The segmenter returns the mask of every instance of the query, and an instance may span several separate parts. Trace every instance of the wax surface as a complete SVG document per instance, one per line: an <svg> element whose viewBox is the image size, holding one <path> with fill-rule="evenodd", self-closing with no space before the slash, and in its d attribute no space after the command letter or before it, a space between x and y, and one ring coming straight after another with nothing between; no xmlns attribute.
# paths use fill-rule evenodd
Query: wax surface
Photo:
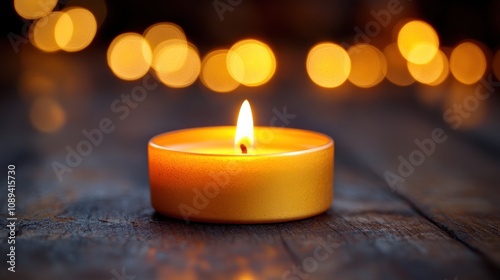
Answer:
<svg viewBox="0 0 500 280"><path fill-rule="evenodd" d="M333 141L327 135L298 129L255 127L256 144L253 153L245 155L233 147L235 127L211 127L175 131L156 136L149 142L149 170L152 206L162 214L191 221L234 223L259 223L285 221L309 217L325 211L329 208L333 198Z"/></svg>

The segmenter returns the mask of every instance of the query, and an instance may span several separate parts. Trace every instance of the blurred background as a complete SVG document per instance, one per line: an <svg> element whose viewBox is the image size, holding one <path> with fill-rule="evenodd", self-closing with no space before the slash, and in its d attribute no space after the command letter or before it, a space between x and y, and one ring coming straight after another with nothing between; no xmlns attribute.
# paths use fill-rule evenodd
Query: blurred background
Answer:
<svg viewBox="0 0 500 280"><path fill-rule="evenodd" d="M349 126L345 117L317 121L328 112L344 110L359 115L361 122L373 119L361 113L363 106L380 108L380 113L396 119L404 106L414 109L419 117L449 128L494 154L500 154L497 82L500 77L500 1L419 1L397 0L343 1L254 1L236 0L186 1L16 0L2 2L3 17L1 49L2 128L6 158L16 157L16 147L36 146L48 142L54 150L47 154L64 156L64 147L82 139L81 130L97 127L100 119L126 120L119 131L131 143L142 148L151 136L167 130L197 126L234 124L237 108L246 97L253 103L257 125L268 125L276 110L285 107L299 118L290 125L327 132L339 122Z"/></svg>

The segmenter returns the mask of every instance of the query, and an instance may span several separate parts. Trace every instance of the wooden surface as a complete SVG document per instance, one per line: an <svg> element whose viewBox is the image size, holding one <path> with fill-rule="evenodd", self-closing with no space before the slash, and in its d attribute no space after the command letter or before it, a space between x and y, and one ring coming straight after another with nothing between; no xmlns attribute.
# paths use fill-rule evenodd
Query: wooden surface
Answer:
<svg viewBox="0 0 500 280"><path fill-rule="evenodd" d="M486 117L480 125L467 130L452 130L440 117L440 102L429 107L417 99L418 87L397 88L386 82L372 91L362 90L347 86L333 92L316 89L299 70L296 79L279 76L270 85L258 90L244 89L229 96L209 92L197 84L187 89L176 91L159 86L122 121L108 107L120 94L129 92L142 82L119 82L105 70L86 77L92 82L82 94L60 98L67 115L66 125L54 134L39 133L29 124L27 98L11 97L2 102L2 132L11 131L1 138L2 153L1 160L5 174L7 164L17 164L17 213L18 217L16 273L6 272L6 191L1 196L1 261L0 279L350 279L497 279L500 275L500 161L497 137L499 122L494 113L498 108L498 97L489 98ZM154 213L149 200L146 146L149 138L161 132L188 127L233 124L240 101L248 97L253 106L257 124L266 126L275 115L274 109L296 115L286 126L304 128L326 133L334 137L336 150L335 165L334 202L327 212L314 218L288 223L257 225L190 224ZM105 117L111 118L116 126L81 164L59 182L51 167L53 161L64 161L66 145L74 147L82 138L81 129L93 129ZM397 170L399 154L407 157L415 147L414 140L428 138L434 128L442 128L448 137L404 182L393 188L386 183L384 172ZM81 69L105 67L93 61L77 60ZM283 65L284 70L304 68L300 65Z"/></svg>

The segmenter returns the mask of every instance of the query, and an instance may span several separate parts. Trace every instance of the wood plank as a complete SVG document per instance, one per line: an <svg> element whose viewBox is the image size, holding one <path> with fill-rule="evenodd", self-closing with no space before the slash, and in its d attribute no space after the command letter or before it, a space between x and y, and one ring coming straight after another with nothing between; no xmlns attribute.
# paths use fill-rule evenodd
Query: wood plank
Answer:
<svg viewBox="0 0 500 280"><path fill-rule="evenodd" d="M249 277L280 279L295 267L303 263L323 241L332 244L334 251L309 274L314 278L338 276L353 279L373 278L378 279L398 279L405 277L416 279L429 277L443 279L456 276L487 278L491 276L481 259L420 216L403 201L380 185L380 179L361 172L342 156L337 161L336 196L333 208L327 213L312 219L289 223L265 225L245 225L187 224L155 214L150 206L147 186L130 183L113 172L103 178L100 170L82 167L86 182L70 181L62 188L50 184L54 178L43 177L29 185L32 190L40 187L49 189L51 193L44 193L41 198L36 193L22 192L25 198L21 232L18 238L20 244L19 254L30 270L19 267L21 276L32 277L33 271L45 271L46 277L97 278L111 278L113 269L119 272L124 266L128 275L157 279L168 277L203 277L214 279L223 275L230 277ZM98 188L107 188L103 193Z"/></svg>
<svg viewBox="0 0 500 280"><path fill-rule="evenodd" d="M306 259L314 256L314 252L319 242L312 237L304 241L296 240L293 235L306 232L337 246L324 262L317 260L318 266L313 275L325 280L333 277L355 279L403 279L455 279L455 277L466 279L473 278L494 279L495 272L488 267L481 258L414 211L411 207L387 191L381 180L374 176L367 176L350 167L339 167L336 172L337 180L336 197L332 209L327 214L312 220L302 221L304 227L297 224L284 224L284 236L302 267L313 267Z"/></svg>
<svg viewBox="0 0 500 280"><path fill-rule="evenodd" d="M201 116L211 116L213 109L223 103L221 97L212 101L187 98L175 100L157 94L148 99L77 168L60 183L56 182L50 163L65 157L64 146L79 141L79 129L90 128L101 116L107 116L109 99L98 99L95 119L76 118L73 124L75 133L60 137L36 139L35 156L19 167L19 204L21 229L18 234L19 246L19 270L14 279L38 278L110 279L124 267L127 274L146 279L181 278L186 279L201 277L212 280L222 277L248 279L256 278L277 279L298 276L293 267L316 264L316 268L309 271L310 278L389 279L441 279L494 278L497 271L485 262L485 258L443 229L434 216L454 214L448 222L458 221L470 227L470 221L457 216L457 211L469 204L488 214L492 212L479 204L470 204L469 200L460 200L457 208L452 204L443 204L440 208L430 207L431 201L412 200L411 193L392 192L377 173L373 174L366 166L378 166L390 154L401 151L400 147L385 143L384 135L394 137L393 133L380 130L376 123L387 121L371 110L371 106L330 108L330 103L310 104L315 110L301 108L301 99L294 99L293 91L290 99L260 97L256 102L262 116L259 122L265 125L273 116L272 110L286 105L290 113L298 115L290 125L328 132L337 140L335 200L331 211L314 218L295 222L265 225L247 225L189 224L155 214L150 205L146 169L145 144L148 138L158 132L195 125L212 125L228 117L233 112L220 112L207 121L191 117L194 111ZM470 191L470 182L491 183L489 170L483 170L483 180L476 172L460 175L468 179L463 192ZM315 249L325 243L333 246L324 258L315 258ZM0 217L0 234L6 236L5 216ZM412 178L435 178L430 171L421 175L415 174ZM444 180L456 174L441 167ZM497 237L486 232L492 243L498 243ZM449 227L454 235L463 225ZM451 192L452 196L462 199L466 194ZM0 279L11 275L1 270ZM463 232L477 239L477 233ZM1 242L0 249L4 253L6 244ZM443 160L438 166L445 166L450 162ZM486 219L494 228L497 222ZM481 202L483 197L471 192ZM166 122L152 122L163 118ZM137 128L142 123L152 124ZM485 226L478 220L477 226ZM182 112L183 107L192 108ZM167 105L169 110L160 110ZM440 191L454 191L447 188Z"/></svg>
<svg viewBox="0 0 500 280"><path fill-rule="evenodd" d="M416 138L422 140L430 137L434 128L443 129L448 137L445 142L436 146L435 152L425 158L425 162L415 168L414 173L397 186L396 190L413 208L446 232L482 257L491 268L498 271L500 264L500 210L500 194L497 190L500 180L496 175L500 171L498 159L489 155L458 138L439 123L432 123L421 117L411 104L386 100L358 100L355 106L347 103L322 105L324 110L317 110L323 114L313 114L315 119L337 120L331 122L329 132L334 135L338 145L352 153L362 164L368 166L380 179L385 180L384 174L388 171L398 174L397 168L400 164L399 154L408 160L409 154L418 148L414 142ZM350 112L348 120L339 119L339 116L346 115ZM324 106L330 106L330 110L326 110ZM325 122L322 127L328 127Z"/></svg>

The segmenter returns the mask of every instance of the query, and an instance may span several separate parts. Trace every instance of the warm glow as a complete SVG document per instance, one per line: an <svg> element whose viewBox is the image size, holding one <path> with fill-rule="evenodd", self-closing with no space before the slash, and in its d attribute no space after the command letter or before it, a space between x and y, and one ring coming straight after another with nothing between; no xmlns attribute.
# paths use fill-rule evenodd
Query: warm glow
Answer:
<svg viewBox="0 0 500 280"><path fill-rule="evenodd" d="M239 275L238 274L236 279L239 280L254 280L258 279L257 277L253 275L250 271L243 271L243 273L242 271Z"/></svg>
<svg viewBox="0 0 500 280"><path fill-rule="evenodd" d="M133 80L138 79L145 75L149 69L151 64L152 58L151 50L147 42L140 34L134 33L126 33L120 35L113 40L108 49L107 56L108 65L116 76L125 80Z"/></svg>
<svg viewBox="0 0 500 280"><path fill-rule="evenodd" d="M57 0L14 0L14 7L17 13L22 17L26 19L35 19L40 18L49 14L53 10L57 3Z"/></svg>
<svg viewBox="0 0 500 280"><path fill-rule="evenodd" d="M200 72L201 66L200 58L197 50L192 45L188 45L186 50L183 45L173 45L168 48L163 50L159 55L156 62L156 74L160 81L166 85L173 88L181 88L189 86L196 81ZM185 51L185 58L180 61L175 59L175 54L183 54ZM170 62L173 61L169 59L173 59L175 68Z"/></svg>
<svg viewBox="0 0 500 280"><path fill-rule="evenodd" d="M387 63L384 56L380 50L373 46L365 44L359 44L349 48L348 52L351 62L351 70L348 78L350 82L359 87L366 88L375 86L383 80L387 71Z"/></svg>
<svg viewBox="0 0 500 280"><path fill-rule="evenodd" d="M433 27L426 23L425 22L416 20L417 21L410 21L403 26L399 32L397 40L399 49L402 55L409 61L416 64L424 64L430 62L438 52L439 44L439 38Z"/></svg>
<svg viewBox="0 0 500 280"><path fill-rule="evenodd" d="M64 125L65 121L65 113L61 106L54 100L50 98L46 97L41 97L36 99L32 105L30 111L30 119L33 126L38 130L45 133L49 133L54 132L58 130Z"/></svg>
<svg viewBox="0 0 500 280"><path fill-rule="evenodd" d="M227 67L230 74L235 80L244 85L249 86L259 86L268 82L274 74L276 69L276 59L270 47L264 43L253 39L246 39L238 42L232 46L227 55Z"/></svg>
<svg viewBox="0 0 500 280"><path fill-rule="evenodd" d="M413 84L415 81L411 74L409 72L407 65L407 61L401 54L397 46L398 45L394 43L385 47L383 52L385 56L387 63L388 68L387 69L386 78L391 82L396 85L401 86L407 86Z"/></svg>
<svg viewBox="0 0 500 280"><path fill-rule="evenodd" d="M493 71L497 79L500 80L500 50L498 50L495 55L493 59L493 61L492 65Z"/></svg>
<svg viewBox="0 0 500 280"><path fill-rule="evenodd" d="M166 22L161 22L163 23L158 23L151 26L146 29L144 33L144 37L148 42L154 54L158 51L157 48L160 44L170 40L179 40L187 42L187 40L182 28L175 24Z"/></svg>
<svg viewBox="0 0 500 280"><path fill-rule="evenodd" d="M59 18L59 19L55 27L55 40L58 46L63 50L70 52L74 52L79 51L87 47L95 37L97 29L97 23L93 14L88 10L81 8L70 8L64 11L67 16L69 16L70 22L66 19L66 16Z"/></svg>
<svg viewBox="0 0 500 280"><path fill-rule="evenodd" d="M254 145L254 131L253 118L251 108L248 100L245 100L241 106L239 114L236 128L235 143L235 149L237 153L251 153L253 149Z"/></svg>
<svg viewBox="0 0 500 280"><path fill-rule="evenodd" d="M440 50L437 55L429 62L425 64L416 64L408 61L408 68L411 74L418 82L429 85L438 85L443 82L448 75L449 71L448 61L446 55Z"/></svg>
<svg viewBox="0 0 500 280"><path fill-rule="evenodd" d="M443 69L440 75L435 81L428 83L428 85L435 86L442 84L448 77L450 73L450 70L448 58L446 56L441 50L440 53L437 54L442 57L443 63Z"/></svg>
<svg viewBox="0 0 500 280"><path fill-rule="evenodd" d="M56 41L55 34L55 29L57 24L61 24L63 26L71 27L72 23L71 19L66 13L62 12L52 12L47 16L35 21L30 30L31 34L30 39L34 46L43 51L48 52L52 52L59 51L60 48Z"/></svg>
<svg viewBox="0 0 500 280"><path fill-rule="evenodd" d="M153 69L161 72L165 75L179 70L186 64L188 57L188 49L189 47L187 42L183 40L175 39L165 41L159 44L153 53L153 60L152 65Z"/></svg>
<svg viewBox="0 0 500 280"><path fill-rule="evenodd" d="M450 59L450 68L453 75L457 80L464 84L469 85L475 83L481 79L485 73L487 64L485 56L483 52L480 47L471 42L464 42L466 43L459 44L452 52Z"/></svg>
<svg viewBox="0 0 500 280"><path fill-rule="evenodd" d="M188 49L188 43L185 35L181 27L172 23L164 22L155 24L147 28L144 34L145 39L147 40L153 53L153 59L152 68L156 69L160 66L162 73L171 72L179 70L186 62Z"/></svg>
<svg viewBox="0 0 500 280"><path fill-rule="evenodd" d="M321 43L316 45L309 51L306 62L306 68L309 76L312 81L321 87L330 88L337 87L344 83L347 78L348 78L351 67L351 61L346 51L339 45L332 43Z"/></svg>
<svg viewBox="0 0 500 280"><path fill-rule="evenodd" d="M226 93L234 90L240 85L237 81L232 78L227 69L227 65L226 63L228 50L215 50L206 55L203 60L201 68L202 68L200 77L203 84L208 88L216 92Z"/></svg>

